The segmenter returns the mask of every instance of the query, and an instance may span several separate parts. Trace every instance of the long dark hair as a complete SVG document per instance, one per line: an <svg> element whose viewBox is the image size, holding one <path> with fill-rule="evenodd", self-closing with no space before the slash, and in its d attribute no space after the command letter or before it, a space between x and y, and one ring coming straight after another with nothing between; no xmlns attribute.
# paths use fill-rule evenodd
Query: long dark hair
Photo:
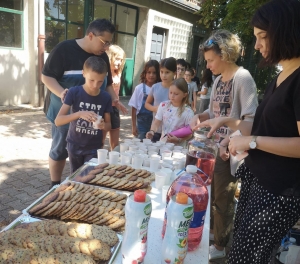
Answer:
<svg viewBox="0 0 300 264"><path fill-rule="evenodd" d="M176 60L174 57L170 57L168 58L162 59L160 62L160 68L165 68L172 72L176 72L177 71L177 67Z"/></svg>
<svg viewBox="0 0 300 264"><path fill-rule="evenodd" d="M160 76L159 69L159 65L158 61L154 60L149 60L145 65L143 70L141 74L140 75L140 82L142 83L146 83L146 74L148 70L150 67L154 67L156 72L156 79L155 83L159 82L161 81Z"/></svg>
<svg viewBox="0 0 300 264"><path fill-rule="evenodd" d="M213 83L212 76L212 71L210 69L206 68L203 73L201 80L201 85L205 84L206 82L207 86L207 87L211 87L212 83Z"/></svg>

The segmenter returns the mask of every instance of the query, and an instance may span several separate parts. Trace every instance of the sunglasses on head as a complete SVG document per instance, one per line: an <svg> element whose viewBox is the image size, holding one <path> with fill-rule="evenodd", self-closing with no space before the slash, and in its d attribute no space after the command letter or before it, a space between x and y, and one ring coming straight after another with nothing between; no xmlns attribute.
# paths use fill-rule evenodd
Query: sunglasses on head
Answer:
<svg viewBox="0 0 300 264"><path fill-rule="evenodd" d="M205 42L205 46L217 45L218 47L218 43L212 39L209 40Z"/></svg>

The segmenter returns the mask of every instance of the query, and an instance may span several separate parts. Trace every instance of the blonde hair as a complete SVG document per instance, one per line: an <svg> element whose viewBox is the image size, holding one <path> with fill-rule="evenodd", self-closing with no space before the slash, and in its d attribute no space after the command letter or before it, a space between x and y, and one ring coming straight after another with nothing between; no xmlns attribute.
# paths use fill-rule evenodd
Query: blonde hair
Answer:
<svg viewBox="0 0 300 264"><path fill-rule="evenodd" d="M212 50L216 53L221 55L223 61L228 62L235 63L239 57L241 52L241 43L240 39L237 35L230 32L227 30L221 29L213 32L211 36L207 39L207 41L200 46L200 50L205 53L206 52L210 50Z"/></svg>
<svg viewBox="0 0 300 264"><path fill-rule="evenodd" d="M113 62L118 55L122 57L123 59L118 71L118 74L121 74L123 70L125 64L126 56L125 52L120 46L116 45L111 45L109 48L109 50L107 52L109 58L110 64Z"/></svg>

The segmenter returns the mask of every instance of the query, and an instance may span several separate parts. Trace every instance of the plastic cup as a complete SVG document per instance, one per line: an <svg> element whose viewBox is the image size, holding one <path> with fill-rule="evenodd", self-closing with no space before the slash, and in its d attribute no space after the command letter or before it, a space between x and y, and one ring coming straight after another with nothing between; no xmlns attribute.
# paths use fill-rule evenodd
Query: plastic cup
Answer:
<svg viewBox="0 0 300 264"><path fill-rule="evenodd" d="M97 127L101 122L102 116L98 115L97 118L98 119L94 122L93 123L93 127L94 129L98 129L98 127Z"/></svg>
<svg viewBox="0 0 300 264"><path fill-rule="evenodd" d="M180 150L180 151L184 148L181 146L174 146L174 150Z"/></svg>
<svg viewBox="0 0 300 264"><path fill-rule="evenodd" d="M149 158L150 157L154 155L157 155L158 157L158 152L154 151L148 151Z"/></svg>
<svg viewBox="0 0 300 264"><path fill-rule="evenodd" d="M162 159L166 158L170 158L172 155L172 151L168 150L162 150L164 151L160 153L162 157Z"/></svg>
<svg viewBox="0 0 300 264"><path fill-rule="evenodd" d="M170 185L170 182L172 174L173 171L169 168L164 167L160 170L162 171L166 174L165 181L164 185Z"/></svg>
<svg viewBox="0 0 300 264"><path fill-rule="evenodd" d="M154 157L150 157L150 171L155 172L159 169L160 163L160 158Z"/></svg>
<svg viewBox="0 0 300 264"><path fill-rule="evenodd" d="M109 163L112 164L118 164L119 158L120 153L116 151L113 151L109 152Z"/></svg>
<svg viewBox="0 0 300 264"><path fill-rule="evenodd" d="M146 167L150 167L150 158L147 157L143 159L143 166Z"/></svg>
<svg viewBox="0 0 300 264"><path fill-rule="evenodd" d="M165 181L166 173L160 170L159 170L155 172L155 186L157 189L161 189L163 186L164 184L165 186ZM151 164L150 165L151 167Z"/></svg>
<svg viewBox="0 0 300 264"><path fill-rule="evenodd" d="M133 142L131 139L126 139L125 138L124 143L131 145Z"/></svg>
<svg viewBox="0 0 300 264"><path fill-rule="evenodd" d="M185 155L188 153L188 149L182 149L181 152L182 153Z"/></svg>
<svg viewBox="0 0 300 264"><path fill-rule="evenodd" d="M132 165L134 169L141 169L143 164L144 159L143 155L137 154L133 156L132 159Z"/></svg>
<svg viewBox="0 0 300 264"><path fill-rule="evenodd" d="M162 203L166 203L166 199L167 193L169 189L170 186L168 185L163 185L162 188Z"/></svg>
<svg viewBox="0 0 300 264"><path fill-rule="evenodd" d="M131 163L132 155L129 153L121 153L121 164L124 165L130 165Z"/></svg>
<svg viewBox="0 0 300 264"><path fill-rule="evenodd" d="M166 143L165 146L166 146L171 150L173 150L175 145L174 143Z"/></svg>
<svg viewBox="0 0 300 264"><path fill-rule="evenodd" d="M148 146L148 151L158 152L158 150L156 146Z"/></svg>
<svg viewBox="0 0 300 264"><path fill-rule="evenodd" d="M133 138L132 140L136 145L136 143L140 143L142 141L138 138Z"/></svg>
<svg viewBox="0 0 300 264"><path fill-rule="evenodd" d="M138 149L138 146L134 145L129 145L129 149L130 151L134 151Z"/></svg>
<svg viewBox="0 0 300 264"><path fill-rule="evenodd" d="M144 142L142 143L148 143L146 142L151 143L151 140L146 138L145 137L142 141Z"/></svg>
<svg viewBox="0 0 300 264"><path fill-rule="evenodd" d="M122 153L129 149L129 144L125 143L121 143L120 146L120 153Z"/></svg>
<svg viewBox="0 0 300 264"><path fill-rule="evenodd" d="M99 149L97 150L98 164L102 164L106 162L108 150L104 149Z"/></svg>

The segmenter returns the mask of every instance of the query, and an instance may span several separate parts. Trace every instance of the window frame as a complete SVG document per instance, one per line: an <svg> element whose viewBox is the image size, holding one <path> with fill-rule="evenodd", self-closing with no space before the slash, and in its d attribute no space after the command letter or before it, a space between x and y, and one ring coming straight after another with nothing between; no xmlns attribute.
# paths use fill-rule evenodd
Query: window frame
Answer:
<svg viewBox="0 0 300 264"><path fill-rule="evenodd" d="M1 46L0 44L0 49L20 50L24 50L24 9L23 0L22 0L21 4L22 6L22 10L9 9L9 8L0 7L0 11L15 14L20 15L21 19L20 18L21 24L21 47L13 47Z"/></svg>

